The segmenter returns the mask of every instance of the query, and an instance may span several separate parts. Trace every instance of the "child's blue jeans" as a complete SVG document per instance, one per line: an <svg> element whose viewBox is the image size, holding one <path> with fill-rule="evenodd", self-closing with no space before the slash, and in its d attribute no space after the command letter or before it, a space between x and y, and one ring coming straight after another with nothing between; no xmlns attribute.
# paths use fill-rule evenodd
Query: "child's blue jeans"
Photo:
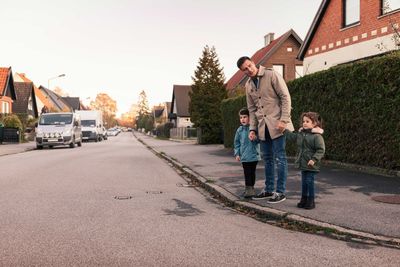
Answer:
<svg viewBox="0 0 400 267"><path fill-rule="evenodd" d="M308 171L301 171L302 183L302 196L309 197L315 197L314 179L316 172Z"/></svg>

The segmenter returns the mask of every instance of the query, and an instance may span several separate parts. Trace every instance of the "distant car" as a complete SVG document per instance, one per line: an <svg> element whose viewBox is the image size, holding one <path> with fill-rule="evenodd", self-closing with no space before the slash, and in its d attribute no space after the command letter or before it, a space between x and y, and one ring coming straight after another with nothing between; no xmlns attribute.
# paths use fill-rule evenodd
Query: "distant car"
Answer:
<svg viewBox="0 0 400 267"><path fill-rule="evenodd" d="M109 136L117 136L119 133L119 131L114 128L109 128L111 129L108 129L106 133L108 137Z"/></svg>

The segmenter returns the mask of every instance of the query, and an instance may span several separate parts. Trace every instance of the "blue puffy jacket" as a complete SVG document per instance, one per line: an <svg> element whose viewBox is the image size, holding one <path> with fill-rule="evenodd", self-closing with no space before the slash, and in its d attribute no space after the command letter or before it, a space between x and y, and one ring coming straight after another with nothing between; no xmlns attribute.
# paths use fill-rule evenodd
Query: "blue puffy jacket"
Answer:
<svg viewBox="0 0 400 267"><path fill-rule="evenodd" d="M259 140L254 141L250 141L249 136L248 138L249 132L249 127L248 125L244 126L242 125L237 129L234 140L234 156L240 156L241 162L251 162L258 161L261 159L260 154L260 149Z"/></svg>

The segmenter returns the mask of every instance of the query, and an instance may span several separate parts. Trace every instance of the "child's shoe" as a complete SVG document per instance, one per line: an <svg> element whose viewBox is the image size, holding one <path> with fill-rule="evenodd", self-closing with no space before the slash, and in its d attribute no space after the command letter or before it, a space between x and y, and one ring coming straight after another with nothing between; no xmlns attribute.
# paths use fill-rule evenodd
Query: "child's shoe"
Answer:
<svg viewBox="0 0 400 267"><path fill-rule="evenodd" d="M298 208L304 208L306 204L308 199L307 196L302 196L300 201L297 205Z"/></svg>
<svg viewBox="0 0 400 267"><path fill-rule="evenodd" d="M250 199L255 195L255 191L253 186L246 186L245 191L243 195L244 198L246 199Z"/></svg>

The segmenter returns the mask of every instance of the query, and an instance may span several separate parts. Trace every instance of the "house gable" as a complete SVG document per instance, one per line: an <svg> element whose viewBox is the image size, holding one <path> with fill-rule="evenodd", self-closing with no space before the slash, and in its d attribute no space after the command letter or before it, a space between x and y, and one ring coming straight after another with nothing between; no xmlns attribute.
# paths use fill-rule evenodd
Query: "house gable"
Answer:
<svg viewBox="0 0 400 267"><path fill-rule="evenodd" d="M14 87L14 83L12 73L11 67L7 68L0 68L0 97L8 97L13 100L16 100L16 95Z"/></svg>
<svg viewBox="0 0 400 267"><path fill-rule="evenodd" d="M61 96L60 96L54 92L42 86L39 86L39 90L41 90L50 104L50 107L48 107L50 111L53 109L53 111L62 112L68 112L72 111L72 107L71 107L63 100Z"/></svg>
<svg viewBox="0 0 400 267"><path fill-rule="evenodd" d="M33 117L38 117L38 113L35 95L32 83L20 82L15 82L14 85L17 97L17 99L13 104L13 112L16 113L25 113L32 116Z"/></svg>
<svg viewBox="0 0 400 267"><path fill-rule="evenodd" d="M271 67L274 65L280 65L284 66L284 79L287 81L295 79L295 65L302 65L301 61L296 59L299 49L302 43L301 39L292 29L287 32L267 45L257 51L251 56L251 60L257 65L261 65L267 67ZM226 88L229 92L233 90L238 86L243 86L248 78L242 71L238 70L228 81L226 84Z"/></svg>
<svg viewBox="0 0 400 267"><path fill-rule="evenodd" d="M299 59L304 59L304 65L306 70L310 73L328 68L335 65L383 53L397 48L392 39L394 33L393 26L400 24L400 9L384 15L381 14L381 0L360 1L360 21L347 27L343 27L343 4L342 0L324 0L321 5L308 32L305 40L299 52Z"/></svg>
<svg viewBox="0 0 400 267"><path fill-rule="evenodd" d="M171 113L175 113L178 117L190 117L189 110L190 97L189 94L192 90L191 86L189 85L174 85L173 88L173 93L171 109Z"/></svg>

